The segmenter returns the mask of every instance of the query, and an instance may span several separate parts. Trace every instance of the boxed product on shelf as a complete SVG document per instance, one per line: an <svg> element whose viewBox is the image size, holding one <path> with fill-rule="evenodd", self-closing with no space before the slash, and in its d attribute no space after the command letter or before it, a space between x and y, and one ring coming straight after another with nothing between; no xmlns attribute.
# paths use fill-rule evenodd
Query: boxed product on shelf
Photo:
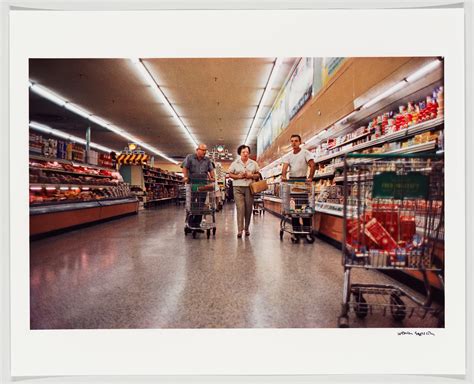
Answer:
<svg viewBox="0 0 474 384"><path fill-rule="evenodd" d="M375 140L394 133L425 121L434 119L440 116L439 112L443 112L444 108L440 107L439 100L441 97L441 104L444 106L444 93L442 87L434 89L433 93L417 103L413 102L409 102L405 105L399 106L398 111L389 111L375 117L368 123L367 127L362 126L350 133L333 138L329 138L312 150L316 157L320 157L330 155L337 155L338 152L346 151L357 145ZM366 152L367 153L380 153L380 149ZM359 136L364 136L359 140L352 140Z"/></svg>

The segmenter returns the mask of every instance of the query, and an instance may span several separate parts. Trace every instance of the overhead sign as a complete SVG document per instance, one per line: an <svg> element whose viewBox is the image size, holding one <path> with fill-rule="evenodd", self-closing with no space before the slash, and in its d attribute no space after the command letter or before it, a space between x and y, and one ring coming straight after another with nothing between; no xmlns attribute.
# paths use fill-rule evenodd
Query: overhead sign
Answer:
<svg viewBox="0 0 474 384"><path fill-rule="evenodd" d="M302 58L299 63L288 82L286 89L288 90L287 95L287 102L289 114L289 121L293 118L302 107L310 98L312 93L313 77L313 73L314 69L313 64L313 58Z"/></svg>
<svg viewBox="0 0 474 384"><path fill-rule="evenodd" d="M117 162L118 164L129 165L145 165L147 162L149 157L147 154L139 153L134 154L132 153L123 153L117 156Z"/></svg>

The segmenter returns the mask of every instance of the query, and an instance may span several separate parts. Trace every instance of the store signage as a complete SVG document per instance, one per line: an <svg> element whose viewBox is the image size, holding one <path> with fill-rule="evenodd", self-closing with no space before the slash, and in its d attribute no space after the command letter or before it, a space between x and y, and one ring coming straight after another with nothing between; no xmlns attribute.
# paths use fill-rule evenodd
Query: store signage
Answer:
<svg viewBox="0 0 474 384"><path fill-rule="evenodd" d="M427 200L429 188L429 177L419 172L411 172L405 175L398 175L394 172L383 172L374 176L373 185L372 198L402 199L407 198L423 198Z"/></svg>
<svg viewBox="0 0 474 384"><path fill-rule="evenodd" d="M148 159L148 155L144 154L143 150L142 153L122 153L117 156L117 162L118 164L129 165L144 165L147 163Z"/></svg>
<svg viewBox="0 0 474 384"><path fill-rule="evenodd" d="M288 90L287 94L289 117L288 121L293 118L311 96L312 92L313 78L313 73L314 69L313 64L313 58L302 58L299 63L288 82L287 88Z"/></svg>

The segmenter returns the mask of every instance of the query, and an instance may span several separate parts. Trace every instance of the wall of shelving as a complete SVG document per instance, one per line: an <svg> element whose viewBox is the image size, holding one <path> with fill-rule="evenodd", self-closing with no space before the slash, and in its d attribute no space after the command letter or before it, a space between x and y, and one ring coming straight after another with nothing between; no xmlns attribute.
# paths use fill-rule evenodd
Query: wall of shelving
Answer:
<svg viewBox="0 0 474 384"><path fill-rule="evenodd" d="M351 58L346 61L331 80L320 92L307 102L282 133L258 159L259 165L263 167L288 152L290 148L289 144L291 135L295 133L302 135L303 142L307 140L349 114L364 103L394 84L394 78L402 78L412 73L432 59L433 58L415 58L393 57L391 58Z"/></svg>

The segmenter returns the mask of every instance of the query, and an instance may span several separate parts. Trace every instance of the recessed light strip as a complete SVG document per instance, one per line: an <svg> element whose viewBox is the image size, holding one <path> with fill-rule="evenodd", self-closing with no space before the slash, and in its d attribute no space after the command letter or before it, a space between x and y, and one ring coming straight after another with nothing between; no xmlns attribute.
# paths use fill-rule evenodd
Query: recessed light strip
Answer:
<svg viewBox="0 0 474 384"><path fill-rule="evenodd" d="M29 86L32 91L40 96L45 98L62 107L82 117L103 127L108 130L117 134L128 140L137 144L142 147L174 164L178 164L178 162L162 153L161 151L137 139L124 130L81 108L59 96L45 87L29 81ZM73 136L63 133L62 137L59 133L54 135L56 136L66 138L72 137ZM79 142L85 141L84 139L75 137L74 141ZM56 132L61 132L52 128L47 128ZM95 144L97 149L98 144ZM53 133L49 131L47 133Z"/></svg>
<svg viewBox="0 0 474 384"><path fill-rule="evenodd" d="M283 61L283 59L277 57L274 63L273 67L263 94L252 122L246 137L245 145L248 145L256 126L257 120L258 122L258 117L262 109L275 81L276 75Z"/></svg>
<svg viewBox="0 0 474 384"><path fill-rule="evenodd" d="M177 120L178 124L181 128L186 134L195 147L197 147L198 143L193 136L189 130L178 115L166 96L158 85L153 77L142 61L135 58L130 60L136 65L136 67L154 91L158 97L160 101L164 104L174 118Z"/></svg>

